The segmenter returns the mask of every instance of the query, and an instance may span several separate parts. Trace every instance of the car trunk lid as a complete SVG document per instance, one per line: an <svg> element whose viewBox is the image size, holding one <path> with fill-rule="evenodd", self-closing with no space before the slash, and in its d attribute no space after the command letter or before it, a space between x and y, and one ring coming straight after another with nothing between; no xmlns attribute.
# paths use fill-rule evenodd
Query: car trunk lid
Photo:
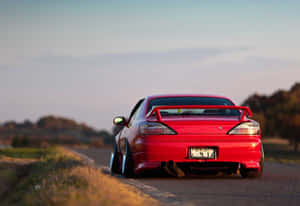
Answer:
<svg viewBox="0 0 300 206"><path fill-rule="evenodd" d="M230 130L238 124L240 123L239 117L235 116L221 117L213 117L207 116L195 117L187 116L181 115L183 116L174 116L162 117L162 122L177 132L177 134L194 135L222 135L227 134L229 130ZM151 117L152 120L155 121L155 118Z"/></svg>

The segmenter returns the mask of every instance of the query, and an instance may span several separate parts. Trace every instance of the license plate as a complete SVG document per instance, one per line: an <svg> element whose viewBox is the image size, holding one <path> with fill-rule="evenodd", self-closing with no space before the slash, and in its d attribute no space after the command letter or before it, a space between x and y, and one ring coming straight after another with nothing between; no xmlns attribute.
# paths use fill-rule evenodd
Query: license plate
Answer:
<svg viewBox="0 0 300 206"><path fill-rule="evenodd" d="M190 156L191 158L202 159L216 159L216 149L214 148L190 148L190 152L189 150Z"/></svg>

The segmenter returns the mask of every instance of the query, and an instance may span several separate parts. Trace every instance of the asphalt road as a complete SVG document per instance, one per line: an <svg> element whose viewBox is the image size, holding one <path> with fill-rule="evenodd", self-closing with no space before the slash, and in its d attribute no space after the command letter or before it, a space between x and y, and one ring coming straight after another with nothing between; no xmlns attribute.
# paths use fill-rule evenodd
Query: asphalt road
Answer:
<svg viewBox="0 0 300 206"><path fill-rule="evenodd" d="M268 205L300 206L300 165L292 165L266 162L263 176L258 179L244 179L238 176L203 176L179 178L171 177L162 177L158 176L133 179L126 179L119 175L113 175L124 182L135 186L144 192L165 203L173 205L197 205L201 206L216 205L239 205L243 206L252 205ZM94 160L97 165L103 168L107 173L107 167L109 166L110 148L105 148L101 149L75 149L79 152Z"/></svg>

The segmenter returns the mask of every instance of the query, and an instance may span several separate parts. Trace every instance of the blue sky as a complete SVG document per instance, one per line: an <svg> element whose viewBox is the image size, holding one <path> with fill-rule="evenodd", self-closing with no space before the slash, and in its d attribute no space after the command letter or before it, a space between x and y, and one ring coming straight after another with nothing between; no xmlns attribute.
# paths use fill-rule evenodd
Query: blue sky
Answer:
<svg viewBox="0 0 300 206"><path fill-rule="evenodd" d="M55 0L48 1L30 0L0 0L0 122L7 120L22 121L26 119L36 120L40 116L50 114L66 116L81 122L86 122L94 127L110 129L113 116L121 114L126 115L138 99L147 95L165 93L194 93L215 94L231 97L238 105L249 95L255 92L268 94L280 88L287 89L295 82L300 80L300 12L300 1L220 1L183 0L145 1L141 0L79 1Z"/></svg>

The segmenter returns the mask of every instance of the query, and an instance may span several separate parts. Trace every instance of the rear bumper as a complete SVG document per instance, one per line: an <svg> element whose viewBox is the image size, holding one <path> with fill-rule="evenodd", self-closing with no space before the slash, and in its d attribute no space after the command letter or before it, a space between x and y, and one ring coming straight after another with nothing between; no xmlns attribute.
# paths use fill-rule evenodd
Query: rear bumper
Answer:
<svg viewBox="0 0 300 206"><path fill-rule="evenodd" d="M243 167L249 169L254 169L261 170L260 165L260 161L245 161L241 162L237 161L233 162L225 161L222 162L218 161L202 161L204 162L198 161L194 161L190 161L178 162L174 161L177 165L179 167L184 170L185 169L204 171L213 170L221 170L219 171L226 170L236 170L241 167ZM146 170L160 169L162 164L167 163L164 161L145 161L138 163L134 169L136 174L140 173Z"/></svg>
<svg viewBox="0 0 300 206"><path fill-rule="evenodd" d="M168 135L164 136L152 136L137 138L134 145L133 154L136 173L143 171L143 170L159 168L162 162L172 161L182 165L191 165L195 164L204 168L208 165L213 163L222 164L230 163L239 164L246 168L250 168L259 169L262 155L261 146L262 148L260 136L233 136L229 135L219 136L191 136ZM217 158L205 160L199 159L191 159L189 156L189 147L212 147L217 148Z"/></svg>

